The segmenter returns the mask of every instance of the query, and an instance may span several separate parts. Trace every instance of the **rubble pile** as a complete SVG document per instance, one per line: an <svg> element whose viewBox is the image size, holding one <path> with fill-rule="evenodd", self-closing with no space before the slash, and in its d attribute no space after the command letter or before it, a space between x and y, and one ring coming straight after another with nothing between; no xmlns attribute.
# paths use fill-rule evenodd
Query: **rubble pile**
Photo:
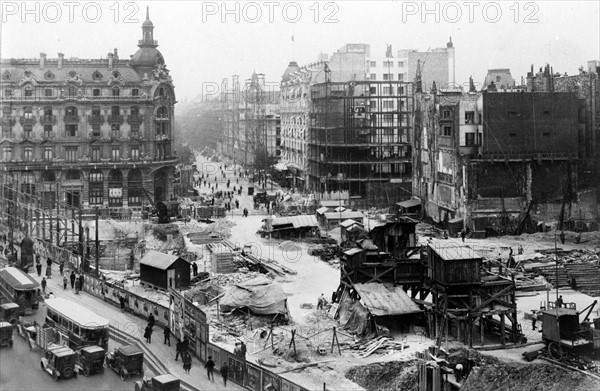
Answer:
<svg viewBox="0 0 600 391"><path fill-rule="evenodd" d="M493 365L486 365L474 368L463 384L461 391L490 391L494 390L515 391L532 391L536 390L553 391L567 390L572 391L597 390L600 386L600 382L580 373L544 364L497 363Z"/></svg>
<svg viewBox="0 0 600 391"><path fill-rule="evenodd" d="M217 274L213 274L211 278L211 283L215 285L223 287L225 286L238 284L264 275L258 272L248 272L246 273L239 273Z"/></svg>
<svg viewBox="0 0 600 391"><path fill-rule="evenodd" d="M231 227L235 226L235 223L233 221L226 219L217 219L214 223L207 226L199 232L208 236L218 236L225 239L231 237Z"/></svg>
<svg viewBox="0 0 600 391"><path fill-rule="evenodd" d="M369 391L390 390L419 391L417 364L415 359L410 361L397 361L378 363L352 368L345 374L346 378L351 380L363 387Z"/></svg>

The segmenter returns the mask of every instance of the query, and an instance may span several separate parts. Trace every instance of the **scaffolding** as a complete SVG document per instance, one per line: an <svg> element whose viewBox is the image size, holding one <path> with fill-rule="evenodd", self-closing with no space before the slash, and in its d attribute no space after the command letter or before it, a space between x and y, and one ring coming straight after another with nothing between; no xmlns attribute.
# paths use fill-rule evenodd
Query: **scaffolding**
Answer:
<svg viewBox="0 0 600 391"><path fill-rule="evenodd" d="M311 90L312 107L310 114L308 145L308 158L309 186L313 191L324 193L335 191L348 191L351 196L359 196L365 198L367 206L376 206L389 205L410 198L412 178L411 137L411 119L413 106L412 83L397 81L366 81L330 82L326 76L326 82L312 85Z"/></svg>

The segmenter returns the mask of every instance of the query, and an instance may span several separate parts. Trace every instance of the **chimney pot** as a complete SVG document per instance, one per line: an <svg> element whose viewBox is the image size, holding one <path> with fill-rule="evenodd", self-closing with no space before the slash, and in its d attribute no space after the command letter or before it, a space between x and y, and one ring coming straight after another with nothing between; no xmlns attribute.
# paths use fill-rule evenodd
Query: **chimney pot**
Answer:
<svg viewBox="0 0 600 391"><path fill-rule="evenodd" d="M64 53L60 53L59 51L58 56L58 60L57 65L58 69L62 69L63 65L64 57Z"/></svg>
<svg viewBox="0 0 600 391"><path fill-rule="evenodd" d="M113 63L114 57L113 53L111 53L109 52L107 56L108 56L108 67L109 69L113 69Z"/></svg>

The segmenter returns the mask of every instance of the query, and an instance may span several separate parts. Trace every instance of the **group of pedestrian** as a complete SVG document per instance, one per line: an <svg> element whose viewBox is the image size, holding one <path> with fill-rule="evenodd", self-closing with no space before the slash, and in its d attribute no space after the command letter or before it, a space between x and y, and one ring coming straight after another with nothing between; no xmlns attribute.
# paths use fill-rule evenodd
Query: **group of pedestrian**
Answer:
<svg viewBox="0 0 600 391"><path fill-rule="evenodd" d="M216 365L212 357L213 356L209 356L207 362L206 362L204 367L205 367L207 371L207 375L208 379L214 382L214 370ZM223 380L223 384L226 388L228 378L229 370L228 366L226 362L223 362L223 363L220 369L220 373Z"/></svg>
<svg viewBox="0 0 600 391"><path fill-rule="evenodd" d="M175 361L178 361L179 356L181 355L183 366L185 373L189 373L192 365L192 359L191 355L189 351L189 341L187 337L185 337L180 341L176 345L176 352ZM165 336L167 332L165 329ZM170 340L169 345L170 347Z"/></svg>

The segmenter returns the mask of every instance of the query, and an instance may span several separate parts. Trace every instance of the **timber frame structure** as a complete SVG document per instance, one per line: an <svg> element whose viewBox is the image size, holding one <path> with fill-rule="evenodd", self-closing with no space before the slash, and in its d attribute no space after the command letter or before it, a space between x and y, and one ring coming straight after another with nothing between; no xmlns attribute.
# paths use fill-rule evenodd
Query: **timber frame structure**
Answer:
<svg viewBox="0 0 600 391"><path fill-rule="evenodd" d="M510 277L484 269L483 258L467 245L448 245L443 241L433 241L422 247L413 246L391 251L394 255L378 250L384 247L375 236L371 233L376 245L357 247L346 251L341 261L341 285L350 288L356 283L367 283L374 282L400 286L407 292L416 303L425 308L428 334L437 340L438 346L451 335L468 346L489 344L485 334L494 334L502 346L511 343L517 344L523 342L523 336L517 320L516 289L515 281ZM388 243L391 235L383 235ZM391 229L384 232L393 234L395 230Z"/></svg>

